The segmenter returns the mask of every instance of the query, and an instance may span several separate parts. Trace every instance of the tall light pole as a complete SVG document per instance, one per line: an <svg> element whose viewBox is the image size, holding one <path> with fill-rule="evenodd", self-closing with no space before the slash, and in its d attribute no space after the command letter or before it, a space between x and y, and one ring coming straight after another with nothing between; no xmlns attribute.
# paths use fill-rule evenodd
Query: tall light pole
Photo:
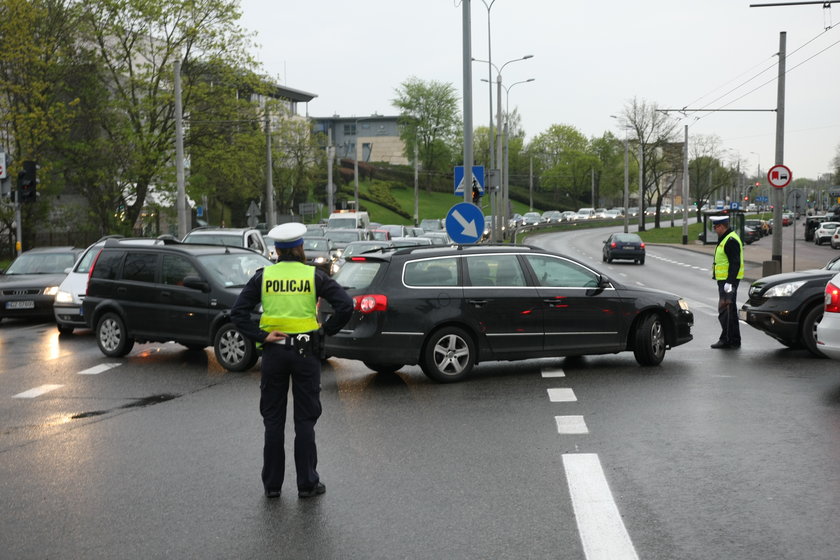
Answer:
<svg viewBox="0 0 840 560"><path fill-rule="evenodd" d="M625 133L624 144L624 224L624 233L628 233L629 229L629 148L629 144L627 132L631 127L625 123L624 128ZM613 115L609 116L620 121L620 117Z"/></svg>
<svg viewBox="0 0 840 560"><path fill-rule="evenodd" d="M478 62L486 63L497 71L497 115L496 119L498 136L496 145L497 151L496 158L497 166L501 168L502 153L501 118L501 72L507 65L517 61L526 60L533 57L533 55L525 55L522 57L507 61L500 68L488 60L484 60L473 58L473 61ZM499 194L495 190L491 192L491 213L493 216L491 232L491 241L495 242L499 240L499 233L504 222L499 223L500 212L501 203ZM497 184L501 187L501 173L495 173ZM492 89L492 82L489 87Z"/></svg>
<svg viewBox="0 0 840 560"><path fill-rule="evenodd" d="M505 142L505 159L503 169L502 204L504 209L503 214L506 220L509 204L509 123L510 119L509 104L509 92L516 85L535 81L535 78L528 78L528 79L516 82L504 88L505 92L506 105L505 112L504 138Z"/></svg>

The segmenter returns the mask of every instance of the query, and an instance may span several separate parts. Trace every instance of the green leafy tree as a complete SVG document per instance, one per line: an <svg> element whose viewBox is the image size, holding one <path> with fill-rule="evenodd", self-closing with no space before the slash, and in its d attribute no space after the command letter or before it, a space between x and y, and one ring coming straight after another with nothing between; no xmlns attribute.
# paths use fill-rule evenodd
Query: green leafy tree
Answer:
<svg viewBox="0 0 840 560"><path fill-rule="evenodd" d="M118 148L113 155L119 172L104 191L106 202L114 208L124 207L124 222L133 226L142 210L150 188L172 190L175 122L174 118L173 65L178 58L182 61L183 106L185 115L190 115L195 87L205 83L203 74L206 68L200 61L224 59L231 67L248 68L254 66L246 52L246 35L236 24L241 14L237 0L92 0L85 5L84 28L80 31L90 46L90 53L103 70L101 78L111 94L110 104L115 110L112 118L102 123L108 141Z"/></svg>
<svg viewBox="0 0 840 560"><path fill-rule="evenodd" d="M532 141L528 149L535 159L535 173L539 172L539 179L542 189L547 190L553 194L553 201L558 204L574 206L576 200L590 198L592 170L600 168L601 163L591 150L587 139L581 132L571 125L552 125L547 131L540 134Z"/></svg>
<svg viewBox="0 0 840 560"><path fill-rule="evenodd" d="M458 104L459 98L452 84L433 81L424 81L412 76L395 90L397 97L391 101L400 111L401 138L405 147L405 156L413 161L415 145L418 145L419 160L427 178L434 172L444 172L448 171L459 144L461 120Z"/></svg>
<svg viewBox="0 0 840 560"><path fill-rule="evenodd" d="M77 111L78 99L69 91L68 80L77 71L74 28L79 11L67 3L56 0L1 0L0 5L0 42L3 46L3 55L0 59L0 131L3 147L10 157L9 174L13 185L24 160L38 161L39 192L55 192L58 188L55 179L55 146L67 133L70 122ZM24 232L35 230L34 224L43 222L49 211L47 202L24 205L22 209Z"/></svg>

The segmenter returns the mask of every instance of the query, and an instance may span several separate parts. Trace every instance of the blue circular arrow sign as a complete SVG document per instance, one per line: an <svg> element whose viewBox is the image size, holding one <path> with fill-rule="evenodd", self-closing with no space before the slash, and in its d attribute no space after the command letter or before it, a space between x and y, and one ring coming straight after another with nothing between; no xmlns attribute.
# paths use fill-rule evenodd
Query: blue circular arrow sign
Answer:
<svg viewBox="0 0 840 560"><path fill-rule="evenodd" d="M453 206L448 213L445 220L445 224L446 232L455 243L463 244L476 243L482 236L484 229L484 217L479 207L471 203L463 202Z"/></svg>

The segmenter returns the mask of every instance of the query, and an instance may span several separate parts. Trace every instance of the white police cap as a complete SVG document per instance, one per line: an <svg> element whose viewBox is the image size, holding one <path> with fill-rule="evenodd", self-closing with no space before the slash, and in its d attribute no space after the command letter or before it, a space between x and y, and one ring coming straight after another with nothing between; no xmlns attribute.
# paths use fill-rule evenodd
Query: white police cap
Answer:
<svg viewBox="0 0 840 560"><path fill-rule="evenodd" d="M268 236L275 241L275 248L292 248L303 244L303 236L307 229L304 224L297 222L291 222L276 226L269 231Z"/></svg>
<svg viewBox="0 0 840 560"><path fill-rule="evenodd" d="M723 215L719 216L711 216L710 219L714 225L724 223L728 223L729 219L729 215Z"/></svg>

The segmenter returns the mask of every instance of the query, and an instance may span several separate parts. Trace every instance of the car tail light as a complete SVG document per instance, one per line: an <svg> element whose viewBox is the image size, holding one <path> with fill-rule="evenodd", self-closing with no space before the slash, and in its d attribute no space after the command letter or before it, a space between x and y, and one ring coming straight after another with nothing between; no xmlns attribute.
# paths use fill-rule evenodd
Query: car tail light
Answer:
<svg viewBox="0 0 840 560"><path fill-rule="evenodd" d="M92 276L95 267L98 261L98 260L102 253L101 249L97 254L90 266L88 273L88 281L86 285L85 293L86 293L88 286L89 288L90 279Z"/></svg>
<svg viewBox="0 0 840 560"><path fill-rule="evenodd" d="M836 286L832 282L828 282L825 289L825 312L840 313L840 287Z"/></svg>
<svg viewBox="0 0 840 560"><path fill-rule="evenodd" d="M387 311L387 297L384 295L375 294L377 295L366 295L354 297L353 300L354 310L357 310L364 314L368 314L377 311Z"/></svg>
<svg viewBox="0 0 840 560"><path fill-rule="evenodd" d="M617 247L617 243L613 241L614 242L611 242L610 246L611 248L615 248Z"/></svg>
<svg viewBox="0 0 840 560"><path fill-rule="evenodd" d="M641 248L645 248L645 244L643 241L640 245Z"/></svg>

